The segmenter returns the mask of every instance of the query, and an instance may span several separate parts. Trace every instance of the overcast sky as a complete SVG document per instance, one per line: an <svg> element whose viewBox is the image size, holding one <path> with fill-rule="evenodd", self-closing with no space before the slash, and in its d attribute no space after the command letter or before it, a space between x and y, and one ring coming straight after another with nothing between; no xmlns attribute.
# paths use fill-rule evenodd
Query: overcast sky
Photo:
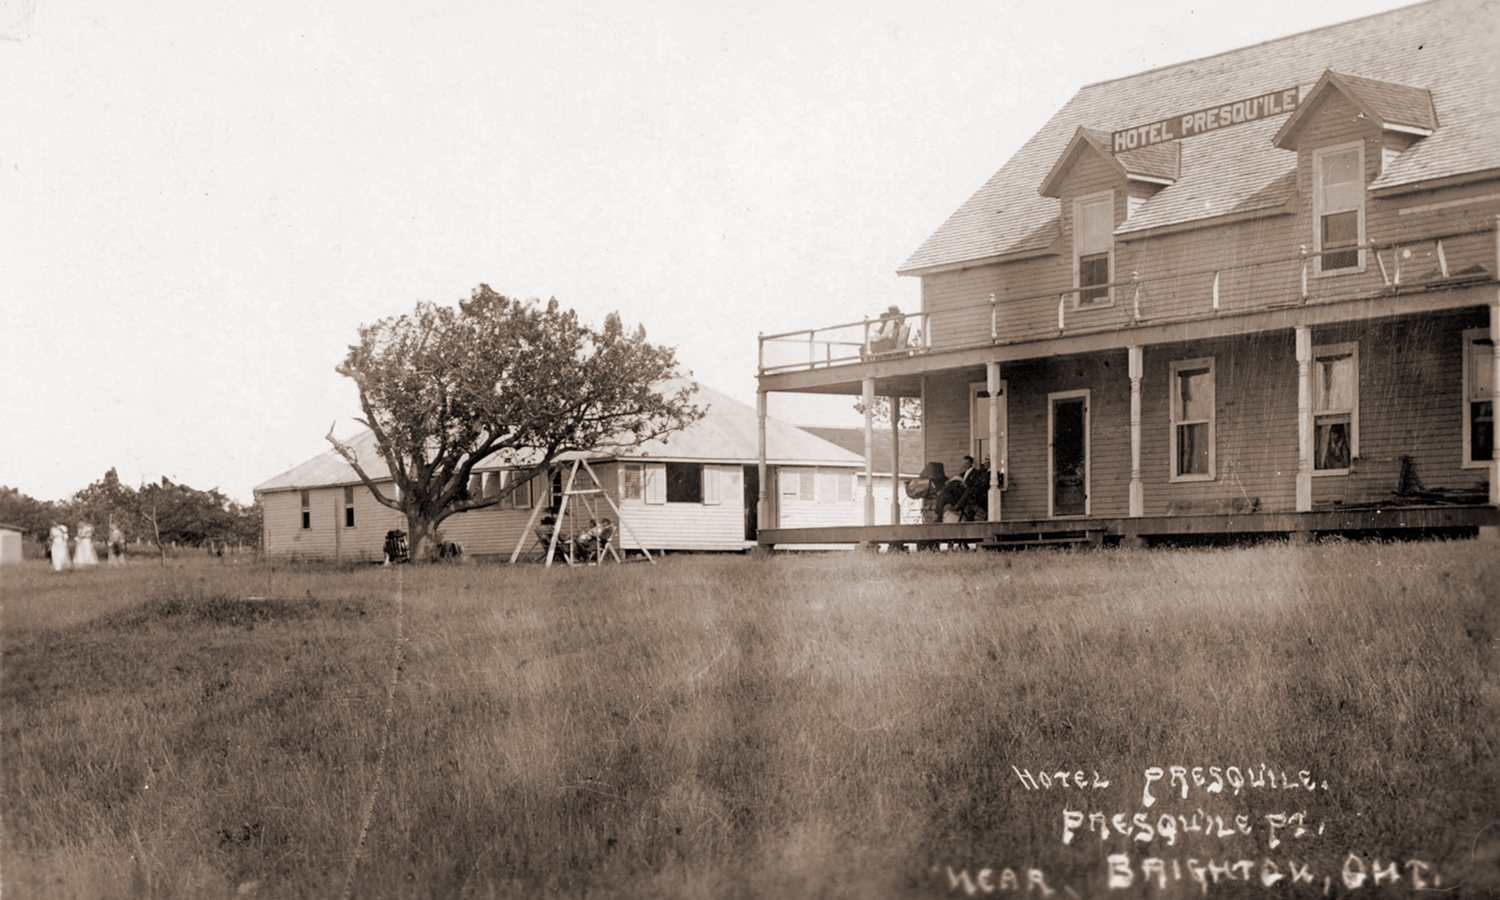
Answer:
<svg viewBox="0 0 1500 900"><path fill-rule="evenodd" d="M324 451L330 424L352 432L358 395L334 370L361 324L410 311L420 299L454 304L481 281L510 296L556 298L596 324L612 309L670 346L699 380L754 405L757 334L852 321L894 303L918 309L919 283L893 270L1081 86L1405 5L1391 0L1083 2L793 2L299 3L0 0L0 482L42 500L63 499L115 468L128 484L163 476L248 503L254 486ZM827 421L830 413L772 397L772 414L794 422Z"/></svg>

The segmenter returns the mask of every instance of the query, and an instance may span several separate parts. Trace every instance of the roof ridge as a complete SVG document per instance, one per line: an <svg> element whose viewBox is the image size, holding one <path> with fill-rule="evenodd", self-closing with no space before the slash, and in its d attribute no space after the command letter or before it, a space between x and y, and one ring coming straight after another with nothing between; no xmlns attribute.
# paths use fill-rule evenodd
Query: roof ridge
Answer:
<svg viewBox="0 0 1500 900"><path fill-rule="evenodd" d="M1358 22L1390 15L1422 6L1440 4L1451 0L1419 0L1417 2L1352 18L1321 26L1287 34L1257 42L1238 46L1216 53L1133 72L1128 74L1085 84L1078 88L1078 92L1094 87L1102 86L1175 69L1200 64L1207 61L1257 48L1305 37L1323 31L1345 27Z"/></svg>

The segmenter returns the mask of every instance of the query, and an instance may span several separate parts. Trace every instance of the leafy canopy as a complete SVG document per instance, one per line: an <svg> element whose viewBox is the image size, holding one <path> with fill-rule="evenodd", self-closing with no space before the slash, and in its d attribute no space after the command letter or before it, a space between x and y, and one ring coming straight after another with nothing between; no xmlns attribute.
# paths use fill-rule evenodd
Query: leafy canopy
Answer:
<svg viewBox="0 0 1500 900"><path fill-rule="evenodd" d="M643 327L627 334L617 314L610 314L597 331L553 300L545 304L508 298L482 284L455 308L420 302L413 313L365 325L337 371L356 382L364 417L356 420L370 429L399 494L388 498L376 487L352 446L327 436L382 505L405 512L412 527L413 553L426 530L454 513L493 505L565 452L594 450L602 446L635 446L685 428L703 415L690 401L692 385L662 391L662 382L679 377L674 349L648 344ZM505 492L473 497L467 489L473 466L493 457L491 462L524 470Z"/></svg>

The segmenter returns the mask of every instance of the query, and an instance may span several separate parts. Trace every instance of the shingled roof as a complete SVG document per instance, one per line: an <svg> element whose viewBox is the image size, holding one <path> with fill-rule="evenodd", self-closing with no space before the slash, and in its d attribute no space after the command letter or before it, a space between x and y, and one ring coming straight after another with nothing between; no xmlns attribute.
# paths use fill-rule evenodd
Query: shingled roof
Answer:
<svg viewBox="0 0 1500 900"><path fill-rule="evenodd" d="M1500 172L1500 75L1496 47L1500 45L1500 7L1492 0L1435 0L1120 79L1085 86L897 270L901 274L916 274L1044 250L1060 232L1058 202L1038 192L1082 127L1095 134L1131 128L1188 112L1296 86L1304 97L1331 70L1385 115L1415 119L1423 98L1429 96L1437 128L1394 159L1371 189L1394 190L1477 172ZM1273 146L1288 113L1181 140L1177 179L1139 207L1117 232L1121 234L1284 206L1295 193L1296 154Z"/></svg>
<svg viewBox="0 0 1500 900"><path fill-rule="evenodd" d="M601 447L586 456L591 460L691 461L709 463L750 463L758 458L758 423L756 409L699 383L691 401L706 411L704 417L686 429L668 436L666 440L628 447ZM817 465L855 467L863 465L863 457L804 430L768 416L766 420L767 460L775 465ZM360 482L352 467L332 449L255 487L256 493L355 484ZM347 440L373 481L389 480L389 469L378 451L372 432L363 431ZM484 472L502 468L499 459L484 460L475 468ZM562 459L569 460L580 454L564 454ZM682 382L667 382L667 388L674 388Z"/></svg>

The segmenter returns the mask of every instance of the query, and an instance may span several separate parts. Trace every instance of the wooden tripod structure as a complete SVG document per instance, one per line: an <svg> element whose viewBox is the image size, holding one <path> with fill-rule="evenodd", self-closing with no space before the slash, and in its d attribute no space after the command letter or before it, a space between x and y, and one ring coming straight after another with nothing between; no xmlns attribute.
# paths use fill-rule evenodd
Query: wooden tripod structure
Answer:
<svg viewBox="0 0 1500 900"><path fill-rule="evenodd" d="M556 514L557 521L552 529L545 559L545 565L550 568L556 553L562 521L567 512L570 498L577 496L591 519L598 519L598 498L602 497L616 515L619 527L630 533L649 562L656 564L646 547L630 529L622 513L587 460L580 458L574 461L562 493L562 499ZM532 538L537 520L543 507L540 503L535 503L526 527L510 559L511 565L517 562L528 540ZM617 541L611 540L607 545L608 552L613 555L617 563L623 562L617 547ZM578 478L581 471L586 473L593 487L581 487ZM578 564L569 554L565 559L570 566Z"/></svg>

